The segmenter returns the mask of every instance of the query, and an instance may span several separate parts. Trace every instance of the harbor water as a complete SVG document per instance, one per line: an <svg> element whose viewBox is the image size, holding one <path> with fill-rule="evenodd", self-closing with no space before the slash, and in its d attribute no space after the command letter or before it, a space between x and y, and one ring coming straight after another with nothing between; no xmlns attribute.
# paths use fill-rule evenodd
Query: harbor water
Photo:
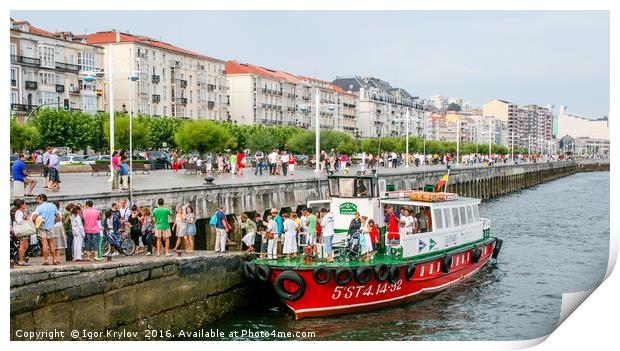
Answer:
<svg viewBox="0 0 620 351"><path fill-rule="evenodd" d="M233 313L214 323L204 326L205 330L219 330L224 336L218 340L290 340L282 337L246 337L241 334L242 330L267 333L284 332L313 332L314 336L297 338L307 340L520 340L540 337L553 331L559 319L562 293L582 291L594 288L602 281L607 265L610 232L609 171L577 174L483 202L480 208L480 216L491 219L493 235L505 240L497 262L487 264L479 273L468 280L425 300L370 312L323 318L312 318L295 321L283 305L267 298L258 299L248 309ZM239 330L238 337L228 335Z"/></svg>

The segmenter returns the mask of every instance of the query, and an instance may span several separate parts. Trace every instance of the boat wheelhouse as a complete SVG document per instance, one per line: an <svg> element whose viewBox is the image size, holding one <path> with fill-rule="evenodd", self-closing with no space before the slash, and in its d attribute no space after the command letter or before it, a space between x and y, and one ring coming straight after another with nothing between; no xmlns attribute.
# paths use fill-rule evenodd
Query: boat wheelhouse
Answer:
<svg viewBox="0 0 620 351"><path fill-rule="evenodd" d="M478 208L480 200L443 192L432 192L417 190L396 190L383 179L375 176L328 176L328 182L330 199L309 201L307 206L315 210L326 206L335 216L335 232L333 243L335 262L324 261L324 246L317 244L318 258L308 254L292 259L261 259L244 263L244 270L249 278L272 284L276 293L298 318L331 315L368 310L414 300L445 289L474 274L492 258L496 258L501 248L502 240L490 237L490 221L480 217ZM363 261L357 256L351 257L351 236L349 225L356 212L373 219L381 229L381 239L373 259L369 261ZM424 225L413 231L389 232L385 217L390 207L397 213L403 207L424 219ZM398 234L400 240L388 241L389 234ZM304 240L298 240L299 251L303 252Z"/></svg>

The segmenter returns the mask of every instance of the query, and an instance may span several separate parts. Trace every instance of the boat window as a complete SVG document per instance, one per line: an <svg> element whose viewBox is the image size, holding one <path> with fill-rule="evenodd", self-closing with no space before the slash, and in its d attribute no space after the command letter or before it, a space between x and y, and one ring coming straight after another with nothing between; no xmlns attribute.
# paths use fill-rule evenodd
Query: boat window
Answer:
<svg viewBox="0 0 620 351"><path fill-rule="evenodd" d="M330 196L334 197L338 197L339 196L339 192L338 179L336 178L329 178L329 184Z"/></svg>
<svg viewBox="0 0 620 351"><path fill-rule="evenodd" d="M371 185L370 183L370 179L357 179L356 194L357 197L371 197L372 193Z"/></svg>
<svg viewBox="0 0 620 351"><path fill-rule="evenodd" d="M468 206L466 207L468 220L467 223L469 223L469 224L473 222L472 206Z"/></svg>
<svg viewBox="0 0 620 351"><path fill-rule="evenodd" d="M453 225L452 220L452 216L450 215L450 211L448 208L444 208L443 211L444 218L445 220L446 228L452 227Z"/></svg>
<svg viewBox="0 0 620 351"><path fill-rule="evenodd" d="M479 213L477 204L472 206L473 210L473 216L475 222L479 221Z"/></svg>
<svg viewBox="0 0 620 351"><path fill-rule="evenodd" d="M442 213L441 209L434 209L433 213L434 217L433 220L435 223L435 228L437 229L441 229L443 228L443 224Z"/></svg>
<svg viewBox="0 0 620 351"><path fill-rule="evenodd" d="M464 225L468 223L466 215L466 211L464 206L460 206L462 207L459 207L460 213L461 225Z"/></svg>
<svg viewBox="0 0 620 351"><path fill-rule="evenodd" d="M454 223L454 226L457 226L461 225L459 218L458 208L455 207L451 209L452 211L452 219Z"/></svg>
<svg viewBox="0 0 620 351"><path fill-rule="evenodd" d="M340 197L352 197L354 196L354 192L355 178L339 178L339 187Z"/></svg>

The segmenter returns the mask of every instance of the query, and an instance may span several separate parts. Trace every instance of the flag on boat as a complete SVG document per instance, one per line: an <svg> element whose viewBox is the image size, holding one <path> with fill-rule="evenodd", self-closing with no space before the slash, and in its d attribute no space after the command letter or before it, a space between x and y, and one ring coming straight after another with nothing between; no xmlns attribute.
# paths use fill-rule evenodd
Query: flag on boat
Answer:
<svg viewBox="0 0 620 351"><path fill-rule="evenodd" d="M449 173L449 169L446 174L435 184L435 192L440 192L442 186L444 186L445 187L448 181ZM445 191L445 188L444 189Z"/></svg>

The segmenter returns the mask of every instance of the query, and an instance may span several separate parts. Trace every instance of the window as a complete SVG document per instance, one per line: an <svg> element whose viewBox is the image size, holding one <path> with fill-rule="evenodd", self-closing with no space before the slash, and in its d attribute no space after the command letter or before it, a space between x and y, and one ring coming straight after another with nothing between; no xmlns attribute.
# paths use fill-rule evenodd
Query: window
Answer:
<svg viewBox="0 0 620 351"><path fill-rule="evenodd" d="M459 215L458 208L455 207L451 209L452 213L453 220L454 224L454 226L458 226L462 224L461 223L459 219Z"/></svg>
<svg viewBox="0 0 620 351"><path fill-rule="evenodd" d="M11 104L15 104L19 103L18 100L18 92L14 91L11 91L10 97L11 99Z"/></svg>
<svg viewBox="0 0 620 351"><path fill-rule="evenodd" d="M56 84L56 76L54 73L48 72L39 72L39 81L41 85L52 85Z"/></svg>
<svg viewBox="0 0 620 351"><path fill-rule="evenodd" d="M165 81L166 77L166 68L162 68L162 79L164 79Z"/></svg>
<svg viewBox="0 0 620 351"><path fill-rule="evenodd" d="M467 215L467 219L468 217L467 223L470 224L473 222L472 206L468 206L466 207Z"/></svg>
<svg viewBox="0 0 620 351"><path fill-rule="evenodd" d="M479 221L479 213L477 204L472 206L473 210L473 216L475 222Z"/></svg>
<svg viewBox="0 0 620 351"><path fill-rule="evenodd" d="M450 210L448 208L444 208L443 211L444 218L445 220L446 228L453 227L452 218L450 214Z"/></svg>
<svg viewBox="0 0 620 351"><path fill-rule="evenodd" d="M86 71L91 71L95 70L96 67L95 62L95 55L93 51L81 51L83 52L78 52L78 65L80 65L80 69Z"/></svg>
<svg viewBox="0 0 620 351"><path fill-rule="evenodd" d="M58 93L54 92L48 92L45 91L41 92L40 104L56 104L58 101Z"/></svg>
<svg viewBox="0 0 620 351"><path fill-rule="evenodd" d="M435 228L438 229L442 229L443 227L443 221L442 210L440 209L434 209L433 213L434 215L434 217L432 221L433 222L435 223Z"/></svg>
<svg viewBox="0 0 620 351"><path fill-rule="evenodd" d="M55 52L53 47L41 45L40 47L39 45L39 57L41 61L41 66L46 67L55 68Z"/></svg>
<svg viewBox="0 0 620 351"><path fill-rule="evenodd" d="M167 88L164 84L164 86L162 86L162 101L166 102L167 100Z"/></svg>
<svg viewBox="0 0 620 351"><path fill-rule="evenodd" d="M80 107L82 111L87 112L93 112L93 113L97 111L97 97L95 96L81 96L80 99Z"/></svg>
<svg viewBox="0 0 620 351"><path fill-rule="evenodd" d="M461 225L464 225L469 222L467 220L465 206L464 208L463 206L459 208L460 214L460 219Z"/></svg>
<svg viewBox="0 0 620 351"><path fill-rule="evenodd" d="M167 116L167 106L163 106L163 116Z"/></svg>
<svg viewBox="0 0 620 351"><path fill-rule="evenodd" d="M16 44L15 43L11 43L10 46L10 53L12 56L16 56L17 54Z"/></svg>
<svg viewBox="0 0 620 351"><path fill-rule="evenodd" d="M340 196L343 197L353 197L354 193L354 183L355 179L353 178L340 178L339 180Z"/></svg>

